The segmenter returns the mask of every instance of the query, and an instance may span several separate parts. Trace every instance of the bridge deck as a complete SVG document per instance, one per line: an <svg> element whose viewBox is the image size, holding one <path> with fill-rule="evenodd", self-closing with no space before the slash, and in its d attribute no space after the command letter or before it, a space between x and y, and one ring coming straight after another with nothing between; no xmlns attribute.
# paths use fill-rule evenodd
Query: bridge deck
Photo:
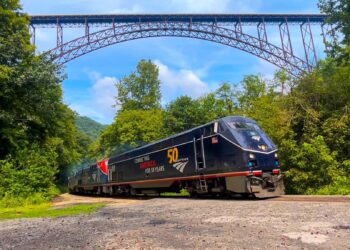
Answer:
<svg viewBox="0 0 350 250"><path fill-rule="evenodd" d="M103 24L122 23L147 22L160 22L164 21L183 22L199 22L234 23L238 22L255 24L260 22L271 23L279 23L287 21L290 23L302 23L306 22L315 23L324 23L328 15L320 14L105 14L101 15L95 14L93 15L31 15L31 25L47 26L52 27L58 24L65 25L85 25L86 23L99 25Z"/></svg>

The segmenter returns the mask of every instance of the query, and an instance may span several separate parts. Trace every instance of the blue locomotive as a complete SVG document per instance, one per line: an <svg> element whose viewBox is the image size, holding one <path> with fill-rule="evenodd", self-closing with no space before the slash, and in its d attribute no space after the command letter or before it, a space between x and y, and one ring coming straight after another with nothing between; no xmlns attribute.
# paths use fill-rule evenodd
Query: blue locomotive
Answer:
<svg viewBox="0 0 350 250"><path fill-rule="evenodd" d="M163 192L178 192L182 189L186 189L191 195L214 194L240 194L244 196L269 197L283 194L284 188L276 147L270 139L254 120L239 116L228 116L164 139L103 160L79 171L69 178L69 189L71 193L122 194L128 195L145 194L159 194Z"/></svg>

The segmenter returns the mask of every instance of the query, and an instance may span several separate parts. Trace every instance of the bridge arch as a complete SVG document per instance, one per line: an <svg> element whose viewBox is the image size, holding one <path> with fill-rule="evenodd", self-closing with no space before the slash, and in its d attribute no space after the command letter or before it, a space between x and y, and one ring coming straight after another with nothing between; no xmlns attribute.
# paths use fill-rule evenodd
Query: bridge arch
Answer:
<svg viewBox="0 0 350 250"><path fill-rule="evenodd" d="M139 22L120 25L115 25L112 27L92 33L86 35L62 44L51 50L49 52L53 60L59 64L63 64L83 55L102 48L123 42L139 39L155 37L179 37L194 38L214 42L236 48L261 58L285 70L295 76L299 75L303 72L310 70L313 66L308 64L307 62L293 54L271 43L264 39L260 39L244 32L240 29L230 29L212 24L182 22Z"/></svg>

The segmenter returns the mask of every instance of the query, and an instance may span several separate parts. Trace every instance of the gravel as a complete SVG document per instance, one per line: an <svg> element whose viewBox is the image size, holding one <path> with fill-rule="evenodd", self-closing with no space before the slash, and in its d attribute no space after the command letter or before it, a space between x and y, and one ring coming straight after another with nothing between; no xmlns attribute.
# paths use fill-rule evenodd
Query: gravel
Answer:
<svg viewBox="0 0 350 250"><path fill-rule="evenodd" d="M112 203L93 214L68 217L6 220L0 222L0 249L133 249L230 249L350 249L350 197L336 197L332 198L284 196L276 199L256 200L227 199L154 198L125 203L121 202Z"/></svg>

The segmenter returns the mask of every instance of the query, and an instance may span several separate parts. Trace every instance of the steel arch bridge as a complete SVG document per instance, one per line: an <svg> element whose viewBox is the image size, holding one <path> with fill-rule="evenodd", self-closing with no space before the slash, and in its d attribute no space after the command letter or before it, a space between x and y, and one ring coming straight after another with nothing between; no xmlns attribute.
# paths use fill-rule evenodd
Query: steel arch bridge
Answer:
<svg viewBox="0 0 350 250"><path fill-rule="evenodd" d="M331 26L325 23L327 16L320 14L195 14L154 14L146 15L137 14L133 15L37 15L31 17L30 29L33 43L35 44L35 31L39 28L56 28L56 35L57 46L49 51L53 60L59 64L63 64L90 52L115 44L131 40L153 37L182 37L206 40L239 49L261 58L285 70L295 76L299 75L304 72L310 72L316 64L318 60L314 42L313 27L317 25L321 26L325 50L334 41L335 35ZM293 51L293 47L289 25L299 25L304 53L303 57L296 55ZM64 28L85 28L85 35L64 43L63 36ZM274 44L268 39L268 31L267 26L274 26L278 27L280 39L280 45ZM256 28L255 35L244 31L247 26ZM101 28L94 32L90 32L90 27Z"/></svg>

